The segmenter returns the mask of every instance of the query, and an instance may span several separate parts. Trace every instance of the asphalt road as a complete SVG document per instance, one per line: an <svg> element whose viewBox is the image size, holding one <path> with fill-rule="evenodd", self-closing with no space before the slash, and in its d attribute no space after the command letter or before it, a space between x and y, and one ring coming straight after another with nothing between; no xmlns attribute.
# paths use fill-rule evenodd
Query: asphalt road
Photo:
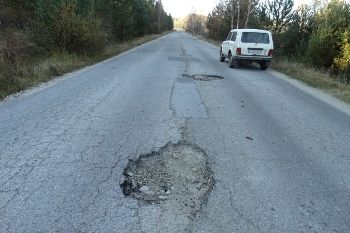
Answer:
<svg viewBox="0 0 350 233"><path fill-rule="evenodd" d="M315 93L312 89L289 80L270 70L262 71L253 65L244 65L236 69L229 69L227 62L219 63L219 49L182 32L175 32L99 64L65 76L6 100L0 104L0 232L160 232L158 225L164 210L157 204L141 205L133 198L125 197L119 184L129 160L136 160L141 155L156 151L168 144L182 141L200 148L205 152L215 183L200 211L193 218L187 219L186 232L350 232L350 108L325 95ZM218 75L223 77L207 81L190 78L186 75ZM166 220L174 229L183 223L183 219L174 218Z"/></svg>

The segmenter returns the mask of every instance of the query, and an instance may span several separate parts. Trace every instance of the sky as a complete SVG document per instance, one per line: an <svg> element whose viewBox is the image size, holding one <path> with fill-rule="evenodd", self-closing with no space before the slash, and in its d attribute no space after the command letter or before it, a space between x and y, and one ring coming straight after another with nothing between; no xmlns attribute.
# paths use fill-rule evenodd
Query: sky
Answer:
<svg viewBox="0 0 350 233"><path fill-rule="evenodd" d="M216 5L220 0L162 0L163 5L164 9L169 15L169 13L171 14L173 18L181 18L186 16L189 14L193 13L193 11L198 14L208 15L213 10ZM295 6L295 7L303 3L309 3L312 1L310 0L294 0Z"/></svg>
<svg viewBox="0 0 350 233"><path fill-rule="evenodd" d="M220 0L162 0L163 5L165 12L169 13L171 14L173 18L180 18L186 16L194 11L198 14L202 14L207 15L211 12L219 1Z"/></svg>

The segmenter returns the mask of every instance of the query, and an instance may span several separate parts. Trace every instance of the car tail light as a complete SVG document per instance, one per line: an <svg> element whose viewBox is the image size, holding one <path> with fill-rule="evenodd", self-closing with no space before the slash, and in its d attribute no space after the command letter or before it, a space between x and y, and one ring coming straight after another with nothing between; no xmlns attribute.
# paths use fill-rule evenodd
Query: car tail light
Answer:
<svg viewBox="0 0 350 233"><path fill-rule="evenodd" d="M270 49L268 53L268 56L272 56L273 54L273 49Z"/></svg>
<svg viewBox="0 0 350 233"><path fill-rule="evenodd" d="M241 54L241 48L237 48L236 50L236 54L239 55Z"/></svg>

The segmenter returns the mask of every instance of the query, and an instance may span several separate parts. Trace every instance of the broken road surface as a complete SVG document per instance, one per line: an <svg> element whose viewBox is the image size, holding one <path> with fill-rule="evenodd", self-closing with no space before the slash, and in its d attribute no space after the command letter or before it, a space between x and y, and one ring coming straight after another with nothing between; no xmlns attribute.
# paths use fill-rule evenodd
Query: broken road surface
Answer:
<svg viewBox="0 0 350 233"><path fill-rule="evenodd" d="M350 124L349 107L325 95L321 99L309 88L281 77L269 69L265 72L253 65L243 65L236 69L229 69L226 63L219 62L219 48L199 40L182 32L175 32L101 63L72 73L8 99L0 103L0 232L236 232L350 232Z"/></svg>

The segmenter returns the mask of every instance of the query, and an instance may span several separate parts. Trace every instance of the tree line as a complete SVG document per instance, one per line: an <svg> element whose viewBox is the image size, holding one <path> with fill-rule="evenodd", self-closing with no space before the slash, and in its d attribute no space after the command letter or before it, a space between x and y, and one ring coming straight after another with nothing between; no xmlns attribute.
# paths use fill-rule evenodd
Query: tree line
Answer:
<svg viewBox="0 0 350 233"><path fill-rule="evenodd" d="M286 57L316 67L329 70L334 74L341 76L348 84L350 81L350 4L343 0L333 0L322 2L322 0L313 0L313 3L309 5L304 4L295 9L293 0L221 0L207 17L206 22L206 36L215 40L223 40L231 29L238 28L257 28L270 30L273 34L276 57Z"/></svg>
<svg viewBox="0 0 350 233"><path fill-rule="evenodd" d="M31 56L40 54L44 54L51 51L65 51L71 53L81 53L85 55L94 54L101 50L108 42L124 41L150 34L160 33L173 28L173 20L171 15L165 12L161 0L2 0L0 3L0 53L2 61L13 62L26 56Z"/></svg>

